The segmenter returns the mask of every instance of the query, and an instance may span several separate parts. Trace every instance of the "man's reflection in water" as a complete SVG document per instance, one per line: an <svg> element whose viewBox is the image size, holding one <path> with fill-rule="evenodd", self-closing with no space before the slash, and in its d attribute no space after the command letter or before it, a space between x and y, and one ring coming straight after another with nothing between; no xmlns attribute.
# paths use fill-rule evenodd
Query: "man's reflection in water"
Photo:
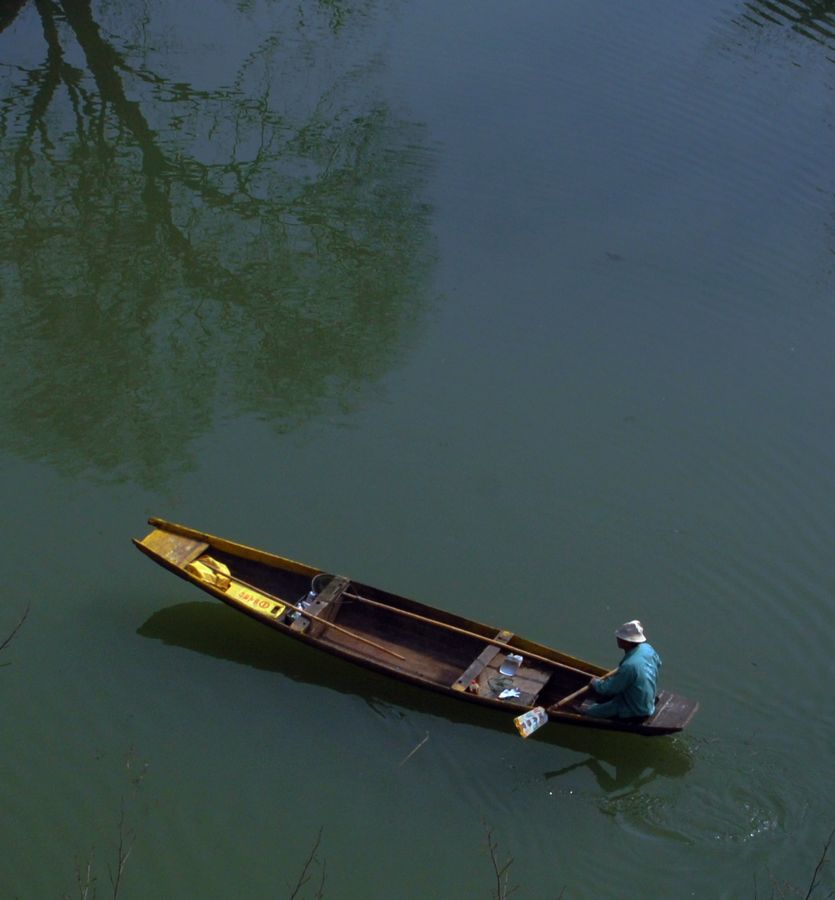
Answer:
<svg viewBox="0 0 835 900"><path fill-rule="evenodd" d="M618 744L600 746L605 755L599 753L559 769L543 773L548 780L559 778L575 770L586 768L593 774L600 789L609 795L619 791L624 795L636 792L659 777L676 778L685 775L692 767L692 754L682 741L659 739L665 742L656 748L648 747L644 751L639 747L621 746L618 754ZM659 740L657 737L642 740Z"/></svg>

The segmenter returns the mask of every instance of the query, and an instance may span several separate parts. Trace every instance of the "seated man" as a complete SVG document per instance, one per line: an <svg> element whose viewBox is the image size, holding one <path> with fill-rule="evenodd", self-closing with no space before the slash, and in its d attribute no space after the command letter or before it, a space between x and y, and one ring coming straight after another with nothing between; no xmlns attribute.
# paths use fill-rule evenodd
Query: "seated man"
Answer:
<svg viewBox="0 0 835 900"><path fill-rule="evenodd" d="M596 694L612 699L583 707L581 711L587 715L606 718L646 718L655 712L656 687L658 670L661 666L661 659L646 639L641 623L636 619L623 624L615 633L618 646L626 652L616 672L608 677L592 679L591 688Z"/></svg>

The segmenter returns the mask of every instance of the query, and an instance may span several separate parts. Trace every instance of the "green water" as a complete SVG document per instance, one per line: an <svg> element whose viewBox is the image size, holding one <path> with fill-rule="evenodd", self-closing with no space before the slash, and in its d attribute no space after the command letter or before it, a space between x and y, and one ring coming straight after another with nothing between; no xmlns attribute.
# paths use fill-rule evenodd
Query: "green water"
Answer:
<svg viewBox="0 0 835 900"><path fill-rule="evenodd" d="M110 896L122 838L121 898L289 897L314 851L305 896L360 898L487 898L495 888L487 831L521 898L751 897L807 885L835 820L833 804L835 565L835 276L835 3L721 0L659 4L211 1L202 5L36 0L0 3L0 495L5 513L0 643L29 608L17 636L0 654L3 711L0 897L77 897L89 865L99 896ZM309 562L519 633L609 666L618 659L612 629L637 615L664 659L664 685L702 702L689 732L660 741L553 728L522 742L509 718L396 684L282 640L153 566L130 546L155 514Z"/></svg>

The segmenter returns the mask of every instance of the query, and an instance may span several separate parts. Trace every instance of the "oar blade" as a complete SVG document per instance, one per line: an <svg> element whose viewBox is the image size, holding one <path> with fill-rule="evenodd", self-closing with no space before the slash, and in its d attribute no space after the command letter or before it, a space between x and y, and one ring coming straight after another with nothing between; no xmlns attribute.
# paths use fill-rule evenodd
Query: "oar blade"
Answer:
<svg viewBox="0 0 835 900"><path fill-rule="evenodd" d="M527 738L548 721L548 715L543 707L538 706L522 714L513 720L519 733L523 738Z"/></svg>

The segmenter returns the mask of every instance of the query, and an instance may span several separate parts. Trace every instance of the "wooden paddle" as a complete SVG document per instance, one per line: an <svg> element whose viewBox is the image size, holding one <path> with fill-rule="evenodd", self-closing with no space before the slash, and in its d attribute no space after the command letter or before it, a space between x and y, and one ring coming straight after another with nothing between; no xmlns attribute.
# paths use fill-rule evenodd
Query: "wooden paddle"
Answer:
<svg viewBox="0 0 835 900"><path fill-rule="evenodd" d="M410 619L433 625L444 630L480 640L488 644L521 654L528 659L532 659L558 669L563 669L586 676L597 677L586 671L554 659L549 658L528 650L514 646L511 642L506 642L425 616L346 591L344 596Z"/></svg>
<svg viewBox="0 0 835 900"><path fill-rule="evenodd" d="M527 738L548 721L548 714L553 714L569 703L588 691L591 687L591 681L587 685L568 695L546 709L537 707L513 718L521 737ZM534 722L527 718L531 712L541 708L545 714L535 718ZM606 678L614 674L618 670L614 668L601 677Z"/></svg>
<svg viewBox="0 0 835 900"><path fill-rule="evenodd" d="M559 710L562 706L566 705L584 693L591 689L591 682L573 693L568 695L549 707L547 711L551 712ZM616 668L599 677L603 679L610 677L617 672L617 668Z"/></svg>

